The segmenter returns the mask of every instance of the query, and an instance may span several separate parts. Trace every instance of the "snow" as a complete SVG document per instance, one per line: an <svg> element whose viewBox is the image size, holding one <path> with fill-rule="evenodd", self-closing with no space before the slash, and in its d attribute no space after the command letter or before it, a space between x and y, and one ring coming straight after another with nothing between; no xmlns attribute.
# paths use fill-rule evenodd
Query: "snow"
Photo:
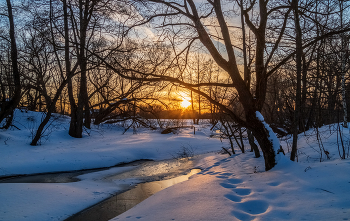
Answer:
<svg viewBox="0 0 350 221"><path fill-rule="evenodd" d="M262 115L259 111L256 111L256 117L262 122L269 134L269 139L273 145L274 150L277 156L278 153L279 148L280 150L280 143L276 135L271 128L265 121Z"/></svg>
<svg viewBox="0 0 350 221"><path fill-rule="evenodd" d="M276 167L281 168L288 166L291 162L287 157L279 152L280 148L280 142L276 135L273 131L271 127L265 122L264 118L260 112L258 111L256 111L256 116L263 124L266 130L268 131L269 135L269 139L271 142L273 146L273 148L275 152Z"/></svg>
<svg viewBox="0 0 350 221"><path fill-rule="evenodd" d="M350 218L349 189L349 179L347 175L350 171L348 160L312 165L311 169L305 171L307 165L297 164L283 170L275 170L254 173L254 167L264 167L262 158L254 160L252 152L229 157L218 156L209 160L205 164L205 169L199 174L192 176L189 180L166 189L154 195L112 220L179 220L183 221L198 220L346 220ZM345 168L340 173L339 168Z"/></svg>
<svg viewBox="0 0 350 221"><path fill-rule="evenodd" d="M350 220L350 177L350 159L339 160L337 137L338 125L324 126L318 130L318 140L314 129L299 135L298 145L299 151L298 162L292 163L288 161L291 139L285 139L281 142L270 133L270 138L281 144L286 153L284 166L280 160L278 165L265 173L263 158L254 158L254 153L237 154L232 156L217 154L222 146L229 146L228 141L210 138L210 125L197 125L195 136L191 128L180 130L178 134L161 134L159 130L153 131L139 128L136 135L131 130L123 134L123 128L115 125L102 125L85 132L84 138L76 139L68 136L69 118L58 116L47 130L40 146L29 146L31 137L42 116L34 112L23 112L16 110L14 123L20 130L14 128L0 132L0 175L30 174L59 171L67 171L91 168L107 167L123 162L128 162L139 159L151 159L155 160L170 159L179 154L185 148L189 148L195 154L204 154L193 167L203 169L200 173L192 176L188 180L167 188L159 192L112 220L259 220ZM123 178L114 175L133 170L137 166L115 167L110 169L78 176L82 181L67 183L0 183L0 221L23 220L63 220L71 215L104 199L127 187L144 180L138 177L147 174L157 174L158 170L163 171L175 166L161 161L157 166L140 169L135 177ZM346 144L350 139L349 132L344 128L340 128L343 132L343 138ZM330 159L320 153L328 150ZM256 115L264 123L262 116Z"/></svg>

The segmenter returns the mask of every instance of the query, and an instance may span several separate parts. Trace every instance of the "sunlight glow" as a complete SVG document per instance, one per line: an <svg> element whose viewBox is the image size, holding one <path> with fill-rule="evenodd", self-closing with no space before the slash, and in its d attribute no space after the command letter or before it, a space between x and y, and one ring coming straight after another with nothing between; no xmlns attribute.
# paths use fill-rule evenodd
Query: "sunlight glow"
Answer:
<svg viewBox="0 0 350 221"><path fill-rule="evenodd" d="M181 104L181 107L186 108L191 105L191 102L185 99L181 102L180 106Z"/></svg>

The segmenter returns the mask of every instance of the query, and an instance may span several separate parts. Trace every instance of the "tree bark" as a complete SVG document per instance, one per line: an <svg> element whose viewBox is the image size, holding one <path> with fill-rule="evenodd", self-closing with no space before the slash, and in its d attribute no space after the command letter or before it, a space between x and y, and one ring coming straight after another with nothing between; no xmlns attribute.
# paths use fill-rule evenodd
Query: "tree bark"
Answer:
<svg viewBox="0 0 350 221"><path fill-rule="evenodd" d="M84 111L83 117L85 118L84 125L86 128L90 128L91 121L89 105L89 99L87 89L87 61L85 47L86 47L87 29L89 21L88 22L89 6L89 1L85 1L85 8L80 8L80 50L78 58L78 60L81 72L80 93L79 97L81 97L80 101L82 104ZM81 7L83 6L82 1L78 1L80 2Z"/></svg>
<svg viewBox="0 0 350 221"><path fill-rule="evenodd" d="M13 118L12 116L15 109L18 105L21 99L21 88L20 75L18 67L18 57L16 41L15 34L14 20L13 17L11 1L10 0L6 0L7 4L9 22L10 26L10 30L11 54L11 62L13 74L14 85L15 89L14 90L14 94L12 98L8 100L2 101L2 103L0 107L0 122L1 122L10 115L9 122L6 123L5 128L6 129L10 126Z"/></svg>
<svg viewBox="0 0 350 221"><path fill-rule="evenodd" d="M344 117L343 118L343 127L347 128L348 127L347 118L347 113L346 94L346 85L345 87L346 81L345 77L346 73L346 60L347 60L346 56L346 52L347 42L346 36L343 32L341 35L341 47L342 45L341 54L341 77L342 75L341 81L342 101ZM343 29L343 1L339 1L340 7L340 15L341 29Z"/></svg>
<svg viewBox="0 0 350 221"><path fill-rule="evenodd" d="M71 121L69 130L69 134L73 137L78 138L82 138L83 127L90 128L91 122L91 115L89 105L89 98L87 90L87 64L86 49L85 51L87 40L87 30L89 22L90 21L94 6L96 2L88 0L84 2L81 0L79 0L79 29L76 31L79 32L78 38L80 43L77 43L77 61L79 65L80 69L80 82L78 94L78 100L76 105L73 94L72 85L71 83L68 83L68 90L70 99L71 107Z"/></svg>
<svg viewBox="0 0 350 221"><path fill-rule="evenodd" d="M253 152L254 150L255 157L258 158L260 157L260 152L257 145L256 145L254 141L254 137L251 131L252 130L247 129L248 139L249 143L251 147L251 152Z"/></svg>
<svg viewBox="0 0 350 221"><path fill-rule="evenodd" d="M300 20L298 12L298 0L293 0L292 2L292 6L294 11L296 36L296 69L297 67L296 73L297 77L296 88L295 108L294 112L293 129L293 140L292 149L290 157L291 160L294 161L297 153L297 144L299 129L300 110L301 98L301 82L302 60L302 55L303 51L302 46L302 35L300 25Z"/></svg>
<svg viewBox="0 0 350 221"><path fill-rule="evenodd" d="M247 113L246 114L247 118L247 122L249 123L250 128L249 128L252 132L258 143L263 153L265 164L265 170L267 171L271 169L276 165L275 156L276 156L274 147L272 141L270 140L272 135L270 134L269 133L267 129L261 120L257 118L256 113L256 112L252 110Z"/></svg>

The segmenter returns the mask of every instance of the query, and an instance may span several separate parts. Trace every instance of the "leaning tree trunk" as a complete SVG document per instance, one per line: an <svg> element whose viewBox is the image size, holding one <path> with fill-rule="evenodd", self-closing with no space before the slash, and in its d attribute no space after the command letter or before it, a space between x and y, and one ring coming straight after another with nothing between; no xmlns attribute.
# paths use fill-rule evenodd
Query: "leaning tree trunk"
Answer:
<svg viewBox="0 0 350 221"><path fill-rule="evenodd" d="M247 122L250 128L249 128L252 132L258 143L263 153L264 158L265 162L265 170L267 171L273 168L276 164L275 155L276 157L276 150L279 149L279 142L276 136L272 130L264 120L260 113L252 109L248 111L246 111L246 116Z"/></svg>
<svg viewBox="0 0 350 221"><path fill-rule="evenodd" d="M50 105L47 111L46 115L44 119L39 126L33 139L30 145L35 146L36 146L43 134L43 132L52 115L52 114L55 110L56 104L60 96L68 81L73 76L71 75L69 76L68 76L66 80L63 81L57 91L55 96Z"/></svg>

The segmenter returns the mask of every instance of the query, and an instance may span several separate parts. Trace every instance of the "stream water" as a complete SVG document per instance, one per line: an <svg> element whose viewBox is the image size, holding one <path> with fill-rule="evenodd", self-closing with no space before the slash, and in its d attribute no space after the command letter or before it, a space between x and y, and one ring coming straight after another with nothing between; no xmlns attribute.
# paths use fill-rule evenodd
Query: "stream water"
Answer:
<svg viewBox="0 0 350 221"><path fill-rule="evenodd" d="M200 172L200 169L192 169L190 173L173 178L165 180L149 182L139 184L134 188L122 193L118 194L107 199L91 207L72 216L64 221L102 221L109 220L117 216L130 209L136 205L149 197L154 194L166 188L186 180L191 176L196 173Z"/></svg>

